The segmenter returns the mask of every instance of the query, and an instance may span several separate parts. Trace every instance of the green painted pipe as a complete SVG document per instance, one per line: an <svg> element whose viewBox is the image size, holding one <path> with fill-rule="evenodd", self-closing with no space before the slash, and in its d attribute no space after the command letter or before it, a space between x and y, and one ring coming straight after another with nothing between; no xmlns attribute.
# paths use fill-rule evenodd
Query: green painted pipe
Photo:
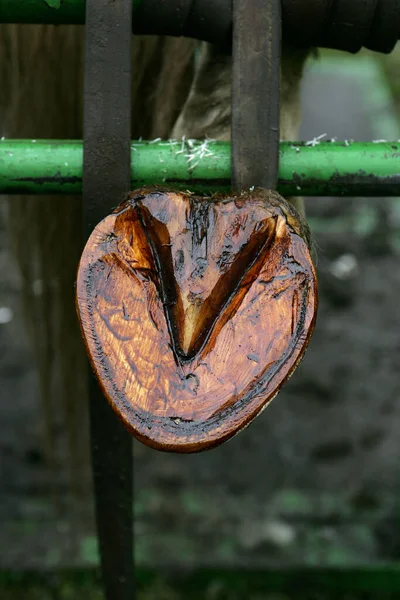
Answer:
<svg viewBox="0 0 400 600"><path fill-rule="evenodd" d="M24 0L20 2L13 0L0 0L0 22L11 23L52 24L83 24L85 19L85 2L81 0Z"/></svg>
<svg viewBox="0 0 400 600"><path fill-rule="evenodd" d="M209 591L218 581L218 589L221 589L221 597L266 597L266 590L275 597L288 594L296 598L300 589L302 598L328 597L332 598L357 597L383 599L395 598L400 592L400 568L398 563L390 562L367 563L363 566L344 564L328 567L322 560L320 565L289 566L276 568L233 564L230 568L226 566L208 566L200 565L188 568L186 564L151 567L136 567L135 572L138 590L161 583L183 597L199 600L210 596ZM47 591L53 588L53 579L36 570L7 570L3 568L0 572L0 588L7 597L25 597L26 590L33 589L40 590L47 598ZM60 589L67 587L75 590L75 597L91 597L91 590L98 587L98 572L96 568L59 568L56 575Z"/></svg>
<svg viewBox="0 0 400 600"><path fill-rule="evenodd" d="M0 23L18 23L41 24L84 24L85 20L85 10L86 4L85 0L0 0ZM132 0L134 10L139 5L142 0Z"/></svg>
<svg viewBox="0 0 400 600"><path fill-rule="evenodd" d="M318 139L310 142L295 143L281 142L278 191L285 196L301 195L308 196L400 196L400 142L322 142ZM158 184L205 193L228 190L230 186L230 146L229 142L175 141L154 140L149 142L132 141L131 166L131 189L146 185ZM0 143L0 194L81 194L83 148L82 141L12 140L2 139Z"/></svg>

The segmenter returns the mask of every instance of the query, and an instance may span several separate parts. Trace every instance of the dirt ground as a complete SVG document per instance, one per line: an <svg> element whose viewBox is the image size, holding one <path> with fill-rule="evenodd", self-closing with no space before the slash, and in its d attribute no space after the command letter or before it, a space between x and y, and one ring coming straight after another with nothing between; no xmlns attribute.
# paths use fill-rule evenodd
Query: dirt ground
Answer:
<svg viewBox="0 0 400 600"><path fill-rule="evenodd" d="M140 565L173 562L186 565L248 563L255 565L354 565L400 559L400 438L400 370L399 303L400 199L314 198L307 200L307 209L318 250L318 274L320 285L320 306L317 327L305 360L275 401L250 427L221 448L195 456L164 455L135 443L136 558ZM65 464L55 473L46 466L43 456L41 416L37 398L37 384L19 302L19 277L7 248L5 199L0 199L0 507L1 539L0 569L95 565L98 559L89 501L70 502ZM400 133L388 88L377 62L369 55L353 58L334 55L310 66L304 84L304 120L300 138L309 140L323 133L341 140L400 139Z"/></svg>

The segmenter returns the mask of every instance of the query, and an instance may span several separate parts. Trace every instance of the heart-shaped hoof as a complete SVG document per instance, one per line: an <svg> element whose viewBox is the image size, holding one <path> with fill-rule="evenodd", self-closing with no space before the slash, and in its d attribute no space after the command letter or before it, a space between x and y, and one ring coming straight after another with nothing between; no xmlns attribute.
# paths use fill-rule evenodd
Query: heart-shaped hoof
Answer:
<svg viewBox="0 0 400 600"><path fill-rule="evenodd" d="M308 229L292 206L276 193L259 189L237 196L206 198L156 189L144 189L132 193L126 201L96 227L89 239L82 255L77 277L77 306L83 333L91 363L106 397L129 431L144 443L163 451L192 452L212 447L230 438L248 424L271 400L290 376L304 353L314 328L317 308L317 283L309 247Z"/></svg>

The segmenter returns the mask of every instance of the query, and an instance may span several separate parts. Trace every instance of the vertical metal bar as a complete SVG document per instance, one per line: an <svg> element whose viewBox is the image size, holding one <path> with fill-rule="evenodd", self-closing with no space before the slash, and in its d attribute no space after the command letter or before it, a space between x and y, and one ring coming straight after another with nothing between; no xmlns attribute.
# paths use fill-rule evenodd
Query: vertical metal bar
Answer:
<svg viewBox="0 0 400 600"><path fill-rule="evenodd" d="M86 21L84 115L83 203L85 234L87 238L94 227L123 197L130 189L131 80L131 48L132 0L86 0ZM90 370L90 414L92 457L96 520L103 581L107 600L132 600L134 596L133 551L133 499L132 446L131 437L122 426L103 396Z"/></svg>
<svg viewBox="0 0 400 600"><path fill-rule="evenodd" d="M279 113L280 91L281 16L281 0L233 0L233 66L232 77L233 81L232 100L232 178L233 188L244 189L253 186L275 189L277 185L279 161Z"/></svg>

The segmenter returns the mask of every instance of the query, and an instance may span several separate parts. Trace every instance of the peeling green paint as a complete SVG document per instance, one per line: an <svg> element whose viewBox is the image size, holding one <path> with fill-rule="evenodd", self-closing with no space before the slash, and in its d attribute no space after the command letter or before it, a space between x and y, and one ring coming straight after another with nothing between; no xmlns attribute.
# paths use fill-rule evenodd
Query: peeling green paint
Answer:
<svg viewBox="0 0 400 600"><path fill-rule="evenodd" d="M280 146L280 161L278 191L285 196L400 196L400 142L325 142L313 140L299 143L282 142ZM186 190L213 193L230 188L230 143L192 140L156 140L145 142L132 142L131 163L131 189L156 184ZM4 140L0 140L0 194L80 194L82 189L82 171L83 149L82 142L71 141L27 140Z"/></svg>
<svg viewBox="0 0 400 600"><path fill-rule="evenodd" d="M63 0L44 0L44 1L50 8L57 9L61 8Z"/></svg>

